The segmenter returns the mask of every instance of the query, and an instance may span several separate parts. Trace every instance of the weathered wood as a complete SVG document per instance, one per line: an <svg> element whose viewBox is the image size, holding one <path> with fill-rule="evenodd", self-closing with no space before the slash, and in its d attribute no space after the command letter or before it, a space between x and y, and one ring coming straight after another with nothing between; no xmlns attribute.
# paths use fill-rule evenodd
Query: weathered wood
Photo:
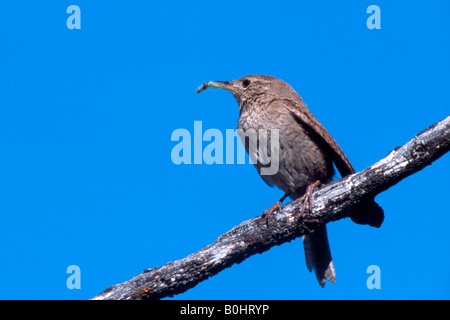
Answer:
<svg viewBox="0 0 450 320"><path fill-rule="evenodd" d="M239 263L252 255L266 251L272 247L290 241L311 231L318 224L340 219L348 216L348 209L366 197L371 198L425 167L450 150L450 116L418 134L414 139L390 152L386 157L363 171L329 183L314 191L311 212L308 216L300 215L302 204L291 202L271 214L255 217L240 224L218 238L216 242L184 258L156 268L146 270L122 284L114 285L93 298L101 300L108 299L158 299L184 292L235 263Z"/></svg>

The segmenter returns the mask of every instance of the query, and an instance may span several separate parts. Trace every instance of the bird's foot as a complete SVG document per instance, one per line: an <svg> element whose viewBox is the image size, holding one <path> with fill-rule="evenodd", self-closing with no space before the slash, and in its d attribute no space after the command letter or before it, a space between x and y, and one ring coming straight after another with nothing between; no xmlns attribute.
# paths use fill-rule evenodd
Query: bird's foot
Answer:
<svg viewBox="0 0 450 320"><path fill-rule="evenodd" d="M264 217L268 215L269 214L271 214L276 211L280 209L282 203L288 196L288 194L285 194L280 200L275 203L268 209L263 211L262 217Z"/></svg>
<svg viewBox="0 0 450 320"><path fill-rule="evenodd" d="M298 220L298 225L303 224L306 228L309 233L312 233L317 228L321 221L311 215L312 202L312 194L315 188L322 183L318 180L308 186L303 196L295 200L295 203L303 203Z"/></svg>
<svg viewBox="0 0 450 320"><path fill-rule="evenodd" d="M295 204L303 203L303 205L301 211L301 215L303 215L311 212L312 204L312 194L315 188L319 186L322 183L318 180L313 183L309 185L308 186L303 196L295 200Z"/></svg>
<svg viewBox="0 0 450 320"><path fill-rule="evenodd" d="M263 217L267 215L267 214L271 214L276 211L280 209L281 203L281 201L278 201L272 205L269 209L263 211L262 215Z"/></svg>

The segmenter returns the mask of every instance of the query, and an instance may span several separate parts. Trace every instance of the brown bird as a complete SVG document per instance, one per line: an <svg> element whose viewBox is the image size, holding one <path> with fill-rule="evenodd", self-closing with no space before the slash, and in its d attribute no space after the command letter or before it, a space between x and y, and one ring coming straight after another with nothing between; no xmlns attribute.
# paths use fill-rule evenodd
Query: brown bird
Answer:
<svg viewBox="0 0 450 320"><path fill-rule="evenodd" d="M259 75L250 75L233 81L211 81L204 84L197 89L197 94L210 87L224 89L230 91L238 102L240 115L237 127L243 132L265 130L277 130L279 142L278 148L272 149L267 145L275 142L268 139L266 149L259 139L257 145L259 153L266 152L268 156L274 156L270 150L277 152L277 172L265 176L260 169L267 167L267 163L258 160L254 162L256 168L265 182L270 186L275 185L285 192L284 196L264 213L276 211L287 196L304 202L304 208L311 204L311 195L315 187L330 180L334 174L333 162L342 177L355 173L354 169L342 150L333 138L318 120L314 117L301 98L290 85L281 80L271 76ZM311 233L303 237L306 265L311 272L314 268L319 283L323 288L326 279L333 283L336 277L327 235L326 224L321 224ZM373 200L369 199L360 203L353 208L357 213L351 215L354 222L380 227L384 216L382 209ZM251 154L249 142L241 135L247 152Z"/></svg>

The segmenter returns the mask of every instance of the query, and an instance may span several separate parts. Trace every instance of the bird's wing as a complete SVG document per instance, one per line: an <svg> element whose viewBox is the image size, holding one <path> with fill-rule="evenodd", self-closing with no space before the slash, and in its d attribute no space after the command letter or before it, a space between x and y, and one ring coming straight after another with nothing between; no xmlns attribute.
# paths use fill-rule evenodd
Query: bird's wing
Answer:
<svg viewBox="0 0 450 320"><path fill-rule="evenodd" d="M300 98L299 102L284 98L282 102L285 108L289 110L296 120L310 129L309 132L314 135L327 146L328 146L333 156L333 160L342 177L355 173L354 169L347 157L334 139L318 120L312 114Z"/></svg>

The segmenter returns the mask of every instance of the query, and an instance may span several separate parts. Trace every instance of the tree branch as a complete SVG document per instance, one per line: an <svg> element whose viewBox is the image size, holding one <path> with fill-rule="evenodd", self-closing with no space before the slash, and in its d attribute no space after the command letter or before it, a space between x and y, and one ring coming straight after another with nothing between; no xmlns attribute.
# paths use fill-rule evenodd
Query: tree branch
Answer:
<svg viewBox="0 0 450 320"><path fill-rule="evenodd" d="M371 198L427 166L450 150L450 116L449 116L420 133L413 139L401 147L397 147L384 158L363 171L329 183L313 192L313 204L310 217L300 217L301 204L288 203L279 210L264 216L258 216L243 222L218 238L216 242L184 258L156 268L146 270L122 284L114 285L93 298L101 300L131 299L136 300L168 297L184 292L235 263L239 263L252 255L266 251L276 245L280 245L310 232L319 223L325 223L347 217L350 207L367 197Z"/></svg>

